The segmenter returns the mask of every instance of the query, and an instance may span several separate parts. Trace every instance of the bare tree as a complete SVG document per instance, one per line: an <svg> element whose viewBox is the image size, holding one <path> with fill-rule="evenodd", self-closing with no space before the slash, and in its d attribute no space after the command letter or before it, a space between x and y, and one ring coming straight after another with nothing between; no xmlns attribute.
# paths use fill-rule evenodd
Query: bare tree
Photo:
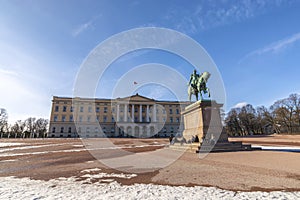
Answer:
<svg viewBox="0 0 300 200"><path fill-rule="evenodd" d="M35 125L36 118L32 117L30 117L26 119L25 122L26 131L29 132L29 137L32 138L33 138L36 130L36 123Z"/></svg>
<svg viewBox="0 0 300 200"><path fill-rule="evenodd" d="M0 108L0 137L2 138L4 133L7 131L8 123L8 115L5 109L4 108Z"/></svg>
<svg viewBox="0 0 300 200"><path fill-rule="evenodd" d="M245 136L246 135L250 135L255 134L256 118L256 112L252 105L248 104L247 105L242 107L240 113L238 115L240 121L244 131Z"/></svg>
<svg viewBox="0 0 300 200"><path fill-rule="evenodd" d="M236 136L244 134L243 133L243 129L242 131L241 125L239 120L238 115L240 109L234 108L232 109L231 109L227 115L226 119L225 117L225 122L226 126L225 127L228 134L232 136Z"/></svg>
<svg viewBox="0 0 300 200"><path fill-rule="evenodd" d="M40 119L36 120L35 125L37 136L38 137L45 137L47 132L48 120L42 118L38 118Z"/></svg>
<svg viewBox="0 0 300 200"><path fill-rule="evenodd" d="M20 137L24 137L23 134L25 126L25 123L20 120L18 120L11 128L11 132L14 134L15 138Z"/></svg>

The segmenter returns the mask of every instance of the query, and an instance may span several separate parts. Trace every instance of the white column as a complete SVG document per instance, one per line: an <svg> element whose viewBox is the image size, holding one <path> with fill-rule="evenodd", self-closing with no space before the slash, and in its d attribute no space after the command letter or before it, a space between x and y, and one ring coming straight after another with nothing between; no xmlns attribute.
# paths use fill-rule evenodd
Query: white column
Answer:
<svg viewBox="0 0 300 200"><path fill-rule="evenodd" d="M128 114L127 104L124 104L124 119L125 117L124 121L127 122L127 112Z"/></svg>
<svg viewBox="0 0 300 200"><path fill-rule="evenodd" d="M119 104L117 104L117 120L115 121L119 122Z"/></svg>
<svg viewBox="0 0 300 200"><path fill-rule="evenodd" d="M140 107L139 118L140 119L139 122L142 122L142 105L140 103Z"/></svg>
<svg viewBox="0 0 300 200"><path fill-rule="evenodd" d="M153 121L156 122L156 104L154 104L153 107Z"/></svg>
<svg viewBox="0 0 300 200"><path fill-rule="evenodd" d="M146 114L146 121L149 122L149 105L147 105Z"/></svg>
<svg viewBox="0 0 300 200"><path fill-rule="evenodd" d="M132 114L131 112L132 116L132 122L134 122L134 104L132 104Z"/></svg>

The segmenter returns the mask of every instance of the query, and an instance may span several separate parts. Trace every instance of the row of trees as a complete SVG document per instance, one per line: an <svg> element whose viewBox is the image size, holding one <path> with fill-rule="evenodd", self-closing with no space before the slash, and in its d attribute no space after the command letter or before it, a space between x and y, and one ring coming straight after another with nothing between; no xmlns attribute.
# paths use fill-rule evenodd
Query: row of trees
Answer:
<svg viewBox="0 0 300 200"><path fill-rule="evenodd" d="M300 95L296 94L292 94L288 97L277 101L272 105L268 108L262 106L255 108L249 104L240 108L232 108L228 113L225 119L226 129L228 134L232 136L259 135L258 134L285 133L292 134L296 133L300 133Z"/></svg>
<svg viewBox="0 0 300 200"><path fill-rule="evenodd" d="M47 134L48 120L41 118L37 119L33 117L30 117L23 121L21 120L16 121L13 125L12 123L12 125L8 123L8 115L5 109L1 108L0 109L0 138L6 137L9 138L26 138L43 137L47 137Z"/></svg>

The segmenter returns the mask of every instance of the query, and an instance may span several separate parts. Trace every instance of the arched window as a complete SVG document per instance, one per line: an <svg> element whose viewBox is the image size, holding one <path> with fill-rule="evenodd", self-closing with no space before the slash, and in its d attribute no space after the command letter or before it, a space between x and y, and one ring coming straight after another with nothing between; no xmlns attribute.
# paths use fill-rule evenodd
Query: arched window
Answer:
<svg viewBox="0 0 300 200"><path fill-rule="evenodd" d="M61 128L60 132L63 133L64 131L64 127L61 127Z"/></svg>
<svg viewBox="0 0 300 200"><path fill-rule="evenodd" d="M68 133L71 133L71 127L68 128Z"/></svg>
<svg viewBox="0 0 300 200"><path fill-rule="evenodd" d="M54 126L52 129L52 133L55 133L56 129Z"/></svg>

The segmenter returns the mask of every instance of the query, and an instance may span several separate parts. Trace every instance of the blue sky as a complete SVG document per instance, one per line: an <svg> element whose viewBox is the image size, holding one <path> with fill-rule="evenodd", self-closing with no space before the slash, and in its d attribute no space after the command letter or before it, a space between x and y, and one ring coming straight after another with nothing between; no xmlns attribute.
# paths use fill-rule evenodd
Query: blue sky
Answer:
<svg viewBox="0 0 300 200"><path fill-rule="evenodd" d="M144 27L162 27L176 30L188 35L203 46L216 64L223 79L226 92L226 110L244 102L250 103L255 106L264 105L269 106L278 99L286 97L292 93L299 93L300 87L299 77L300 71L300 23L300 1L269 0L247 1L211 1L207 0L202 1L89 1L21 0L0 0L0 107L7 109L10 122L32 116L49 118L50 112L52 95L61 96L72 96L74 83L82 62L97 45L113 35L133 28ZM110 98L112 87L122 75L138 65L149 63L158 63L171 66L187 79L193 68L189 63L177 56L163 51L147 50L142 50L124 56L110 66L100 81L97 89L96 96L106 98ZM137 90L142 94L150 97L162 99L173 99L172 91L157 85L149 85Z"/></svg>

